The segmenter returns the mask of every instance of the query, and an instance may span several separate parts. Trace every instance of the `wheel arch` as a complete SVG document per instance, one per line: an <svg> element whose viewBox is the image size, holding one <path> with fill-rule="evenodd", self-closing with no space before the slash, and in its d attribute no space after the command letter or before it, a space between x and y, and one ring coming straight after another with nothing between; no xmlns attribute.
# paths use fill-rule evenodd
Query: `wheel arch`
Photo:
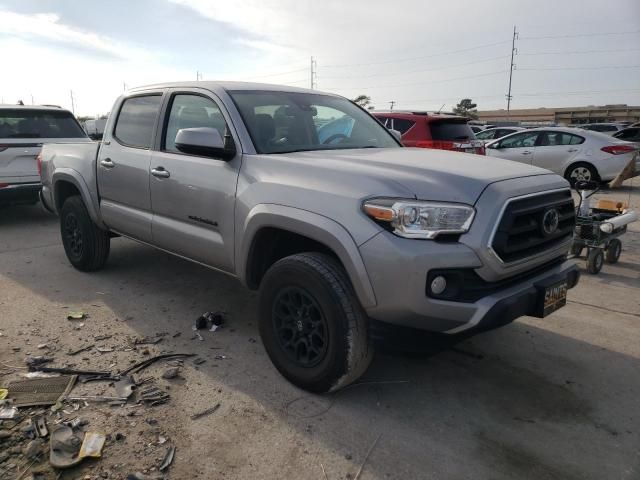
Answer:
<svg viewBox="0 0 640 480"><path fill-rule="evenodd" d="M82 199L92 220L103 229L107 228L100 217L98 205L95 203L94 198L84 180L77 171L70 169L59 169L55 173L52 180L53 190L53 207L57 213L59 213L65 200L70 196L75 195L79 195Z"/></svg>
<svg viewBox="0 0 640 480"><path fill-rule="evenodd" d="M316 250L334 256L344 267L362 306L366 308L376 306L375 295L358 248L354 240L343 226L331 219L315 213L291 207L271 204L260 204L251 210L244 223L236 227L236 236L243 241L236 245L236 272L241 282L252 289L257 289L266 270L276 261L286 256L304 251Z"/></svg>

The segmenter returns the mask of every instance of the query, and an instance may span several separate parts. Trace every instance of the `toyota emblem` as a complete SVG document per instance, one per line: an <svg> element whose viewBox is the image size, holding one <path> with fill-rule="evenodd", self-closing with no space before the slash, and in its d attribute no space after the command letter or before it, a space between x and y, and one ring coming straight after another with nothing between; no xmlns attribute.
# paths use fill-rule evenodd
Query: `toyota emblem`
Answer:
<svg viewBox="0 0 640 480"><path fill-rule="evenodd" d="M543 216L542 221L542 230L544 235L547 236L553 235L557 231L559 223L559 212L554 208L553 208L546 211Z"/></svg>

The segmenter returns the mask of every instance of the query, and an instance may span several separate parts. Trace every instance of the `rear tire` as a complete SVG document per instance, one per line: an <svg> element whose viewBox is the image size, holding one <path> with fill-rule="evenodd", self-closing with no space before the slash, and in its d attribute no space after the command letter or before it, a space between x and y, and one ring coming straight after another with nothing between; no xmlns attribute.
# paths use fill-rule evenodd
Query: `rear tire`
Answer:
<svg viewBox="0 0 640 480"><path fill-rule="evenodd" d="M60 213L60 224L62 241L67 257L72 265L78 270L87 272L99 270L105 265L110 249L110 241L109 232L101 229L93 222L80 196L71 196L65 200Z"/></svg>
<svg viewBox="0 0 640 480"><path fill-rule="evenodd" d="M621 254L622 244L620 240L614 237L609 243L607 247L606 252L605 258L607 263L612 264L617 263Z"/></svg>
<svg viewBox="0 0 640 480"><path fill-rule="evenodd" d="M565 178L570 184L573 187L577 181L582 180L589 181L593 181L600 182L600 178L596 169L591 164L584 162L578 162L568 167L565 173Z"/></svg>
<svg viewBox="0 0 640 480"><path fill-rule="evenodd" d="M590 248L587 258L587 269L589 273L593 274L597 274L601 271L604 261L604 256L603 252L601 248Z"/></svg>
<svg viewBox="0 0 640 480"><path fill-rule="evenodd" d="M280 373L292 383L299 387L312 392L319 393L338 390L359 378L367 369L373 356L373 348L368 335L368 319L342 266L332 256L311 252L293 255L280 260L270 267L262 280L259 299L259 325L262 341L271 360Z"/></svg>

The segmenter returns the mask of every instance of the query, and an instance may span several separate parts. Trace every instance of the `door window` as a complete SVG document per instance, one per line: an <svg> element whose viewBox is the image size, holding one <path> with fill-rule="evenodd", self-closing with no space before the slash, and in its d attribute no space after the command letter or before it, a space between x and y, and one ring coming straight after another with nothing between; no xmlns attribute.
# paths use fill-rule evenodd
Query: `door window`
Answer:
<svg viewBox="0 0 640 480"><path fill-rule="evenodd" d="M219 132L221 137L224 137L226 130L226 123L222 114L219 108L215 102L209 98L198 95L188 94L179 94L174 96L172 101L165 133L163 140L164 150L168 152L181 153L175 146L176 135L180 129L205 127L214 128Z"/></svg>
<svg viewBox="0 0 640 480"><path fill-rule="evenodd" d="M551 131L543 132L539 144L541 146L560 146L575 145L580 144L584 142L584 138L579 136L563 132Z"/></svg>
<svg viewBox="0 0 640 480"><path fill-rule="evenodd" d="M525 132L527 133L516 134L505 139L500 142L500 148L514 148L533 147L535 144L539 134L539 132Z"/></svg>
<svg viewBox="0 0 640 480"><path fill-rule="evenodd" d="M148 149L151 147L154 127L159 113L162 95L148 95L128 98L124 101L120 110L114 132L115 138L121 143L127 146Z"/></svg>
<svg viewBox="0 0 640 480"><path fill-rule="evenodd" d="M487 140L495 138L496 130L486 130L480 132L476 134L476 138L479 139L483 140Z"/></svg>
<svg viewBox="0 0 640 480"><path fill-rule="evenodd" d="M404 119L394 118L393 121L393 129L398 131L402 134L403 134L409 130L415 123L416 122L410 120Z"/></svg>

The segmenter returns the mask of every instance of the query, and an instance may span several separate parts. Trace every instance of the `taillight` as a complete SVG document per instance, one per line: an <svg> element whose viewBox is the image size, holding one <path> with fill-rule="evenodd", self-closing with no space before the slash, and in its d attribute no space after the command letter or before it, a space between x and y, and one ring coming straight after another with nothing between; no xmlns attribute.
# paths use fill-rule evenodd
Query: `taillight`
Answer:
<svg viewBox="0 0 640 480"><path fill-rule="evenodd" d="M42 174L42 156L40 152L35 158L36 158L37 168L39 176L43 175Z"/></svg>
<svg viewBox="0 0 640 480"><path fill-rule="evenodd" d="M0 183L0 188L4 188L8 186L10 184L4 183Z"/></svg>
<svg viewBox="0 0 640 480"><path fill-rule="evenodd" d="M446 141L426 140L421 141L417 141L415 146L419 148L427 148L447 150L455 150L454 142Z"/></svg>
<svg viewBox="0 0 640 480"><path fill-rule="evenodd" d="M602 147L601 150L607 153L615 155L630 153L638 149L639 148L629 145L612 145L610 146Z"/></svg>
<svg viewBox="0 0 640 480"><path fill-rule="evenodd" d="M9 149L9 145L4 144L0 144L0 152L1 152L7 149L8 147Z"/></svg>

